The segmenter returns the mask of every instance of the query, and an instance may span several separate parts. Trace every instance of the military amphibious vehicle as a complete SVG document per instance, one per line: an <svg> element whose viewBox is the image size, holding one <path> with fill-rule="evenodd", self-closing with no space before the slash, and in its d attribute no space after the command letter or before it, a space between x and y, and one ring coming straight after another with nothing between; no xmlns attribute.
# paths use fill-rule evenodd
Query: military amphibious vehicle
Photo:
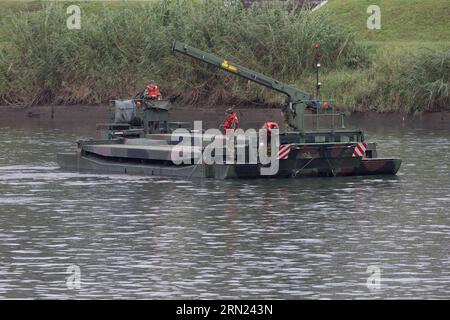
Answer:
<svg viewBox="0 0 450 320"><path fill-rule="evenodd" d="M316 62L317 74L317 91L315 97L290 85L281 82L214 55L176 41L173 44L172 51L201 61L274 90L287 96L286 101L281 107L287 129L279 134L278 153L272 155L278 162L278 169L274 173L267 175L261 173L268 165L258 157L252 161L229 161L209 163L202 156L208 147L208 142L218 138L192 127L191 123L177 122L170 122L169 116L171 104L168 100L155 100L139 98L128 100L116 100L111 102L112 114L111 123L97 124L97 139L78 141L76 152L57 154L57 161L62 169L68 170L193 178L210 178L223 179L246 178L328 177L361 175L395 175L400 168L401 159L378 158L376 144L366 142L363 132L346 128L343 114L334 110L332 101L318 100L320 85L319 79L320 57L317 46ZM250 141L244 140L239 143L233 144L233 148L250 151ZM183 161L176 163L173 158L173 154L181 152ZM189 146L179 144L184 139L192 142ZM307 123L313 122L312 128L307 128ZM183 132L177 134L175 140L173 132ZM268 141L258 141L259 145ZM223 148L227 147L225 142Z"/></svg>

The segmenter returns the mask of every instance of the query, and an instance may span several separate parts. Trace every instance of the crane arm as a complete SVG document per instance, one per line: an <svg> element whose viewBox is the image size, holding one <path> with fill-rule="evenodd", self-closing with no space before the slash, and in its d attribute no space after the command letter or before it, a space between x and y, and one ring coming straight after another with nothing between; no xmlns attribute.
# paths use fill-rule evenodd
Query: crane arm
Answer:
<svg viewBox="0 0 450 320"><path fill-rule="evenodd" d="M178 52L201 61L209 64L236 75L259 84L286 95L292 98L301 93L307 96L309 95L289 85L280 82L262 74L228 61L213 54L204 52L204 51L194 48L180 42L174 41L172 49L174 52Z"/></svg>
<svg viewBox="0 0 450 320"><path fill-rule="evenodd" d="M249 80L286 95L287 98L282 110L285 116L286 121L291 128L302 131L304 127L303 122L303 117L305 108L310 107L316 107L312 96L290 85L279 82L279 81L219 57L215 55L187 45L181 42L173 41L172 52L178 52L226 71Z"/></svg>

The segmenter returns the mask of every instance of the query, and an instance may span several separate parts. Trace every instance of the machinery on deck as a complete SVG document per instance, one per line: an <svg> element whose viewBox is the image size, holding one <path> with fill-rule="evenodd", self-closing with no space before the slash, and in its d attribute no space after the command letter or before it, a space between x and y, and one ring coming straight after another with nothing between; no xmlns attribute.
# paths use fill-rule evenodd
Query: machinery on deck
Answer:
<svg viewBox="0 0 450 320"><path fill-rule="evenodd" d="M169 121L169 113L172 107L170 100L164 99L159 92L158 87L154 81L152 80L145 90L137 94L134 99L124 100L112 100L109 102L110 122L106 123L96 124L97 139L134 138L142 138L146 135L151 134L168 134L179 128L190 128L190 123L186 122L173 122Z"/></svg>
<svg viewBox="0 0 450 320"><path fill-rule="evenodd" d="M288 133L282 134L282 143L303 143L326 142L341 142L343 139L346 142L361 142L365 140L361 130L346 130L344 122L344 114L335 112L331 107L332 101L328 100L324 101L319 100L310 94L291 85L283 83L277 80L234 63L210 53L205 52L187 45L181 42L174 41L172 47L172 51L180 53L208 64L283 94L287 97L281 109L289 129ZM317 89L316 96L319 95L321 84L319 80L320 58L319 45L316 44ZM314 122L314 130L307 130L307 123ZM310 109L313 114L305 112Z"/></svg>
<svg viewBox="0 0 450 320"><path fill-rule="evenodd" d="M202 132L188 130L189 124L169 122L170 103L157 99L144 101L140 98L127 101L118 100L111 103L115 110L114 123L97 126L98 140L78 141L77 153L66 153L57 155L57 160L62 169L72 170L186 177L214 178L218 179L239 178L326 176L376 175L380 174L395 175L400 168L401 159L377 158L376 143L366 143L362 130L349 130L344 127L344 114L336 113L330 105L330 101L321 101L317 99L320 89L319 75L320 61L320 52L316 50L317 84L316 97L296 88L239 65L217 56L175 41L171 51L183 54L259 84L288 96L281 108L289 130L280 134L280 144L276 159L279 163L279 168L275 174L267 176L261 174L263 168L268 166L260 161L245 163L207 163L201 160L209 141L216 136L204 136ZM171 156L180 141L174 140L170 133L177 128L185 128L188 141L200 140L199 144L191 144L187 153L187 161L180 165L174 162ZM277 123L269 122L262 126L267 129L279 127ZM244 141L244 147L249 150L249 141ZM312 123L314 128L308 129L307 125Z"/></svg>
<svg viewBox="0 0 450 320"><path fill-rule="evenodd" d="M192 47L180 42L174 41L172 48L173 52L178 52L211 65L219 68L236 75L281 93L288 97L282 107L282 111L285 117L286 123L292 129L304 133L305 129L304 119L305 109L309 108L316 111L320 108L320 102L316 100L313 96L290 85L282 83L269 77L214 55Z"/></svg>

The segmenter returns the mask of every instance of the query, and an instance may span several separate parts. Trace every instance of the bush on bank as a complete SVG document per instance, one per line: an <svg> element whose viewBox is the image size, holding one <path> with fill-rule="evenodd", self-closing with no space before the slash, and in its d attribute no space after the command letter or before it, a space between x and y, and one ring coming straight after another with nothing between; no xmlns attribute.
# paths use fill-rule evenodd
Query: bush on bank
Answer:
<svg viewBox="0 0 450 320"><path fill-rule="evenodd" d="M401 79L402 79L401 87L406 98L405 102L409 109L406 111L427 111L450 110L450 50L437 52L427 50L420 55L409 61L408 67L405 66Z"/></svg>

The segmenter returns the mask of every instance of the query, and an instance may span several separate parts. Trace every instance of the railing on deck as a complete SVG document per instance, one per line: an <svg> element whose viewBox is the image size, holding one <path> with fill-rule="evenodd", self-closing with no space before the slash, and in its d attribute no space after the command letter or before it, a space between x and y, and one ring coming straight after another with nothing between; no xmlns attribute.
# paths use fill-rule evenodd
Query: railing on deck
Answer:
<svg viewBox="0 0 450 320"><path fill-rule="evenodd" d="M322 130L329 129L327 130L345 129L345 115L342 113L333 112L320 113L320 111L316 114L304 114L304 128L307 129ZM307 120L311 120L311 123Z"/></svg>
<svg viewBox="0 0 450 320"><path fill-rule="evenodd" d="M345 129L345 114L341 112L334 111L335 100L330 99L325 100L310 100L306 103L314 108L315 113L309 114L305 112L302 121L302 127L306 130L329 130L333 131L337 129Z"/></svg>

